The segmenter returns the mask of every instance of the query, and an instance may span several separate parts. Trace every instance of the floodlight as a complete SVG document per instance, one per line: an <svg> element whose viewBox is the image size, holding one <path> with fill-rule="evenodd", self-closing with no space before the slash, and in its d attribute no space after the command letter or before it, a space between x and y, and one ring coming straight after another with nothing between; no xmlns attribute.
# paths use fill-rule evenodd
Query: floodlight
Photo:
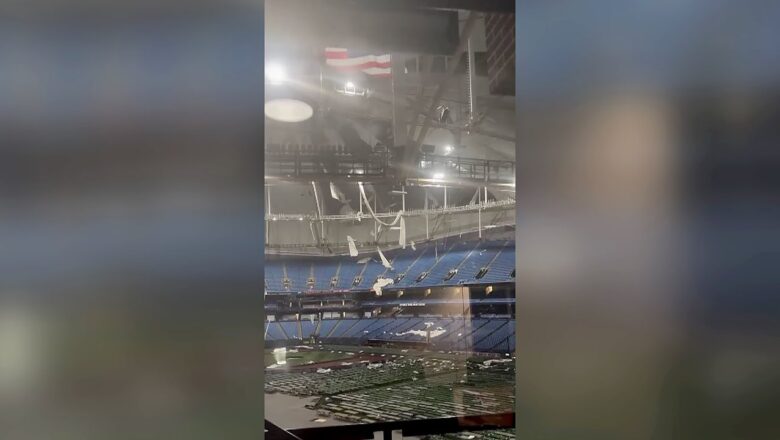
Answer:
<svg viewBox="0 0 780 440"><path fill-rule="evenodd" d="M445 177L444 173L438 172L433 175L434 180L435 179L443 179Z"/></svg>
<svg viewBox="0 0 780 440"><path fill-rule="evenodd" d="M445 145L444 148L444 154L447 155L451 154L453 151L453 146L451 145Z"/></svg>
<svg viewBox="0 0 780 440"><path fill-rule="evenodd" d="M272 84L280 84L287 80L287 76L284 67L279 64L273 63L267 66L265 73L266 79Z"/></svg>
<svg viewBox="0 0 780 440"><path fill-rule="evenodd" d="M265 114L270 118L277 121L293 123L305 121L312 117L313 113L313 107L306 102L294 99L274 99L265 103Z"/></svg>

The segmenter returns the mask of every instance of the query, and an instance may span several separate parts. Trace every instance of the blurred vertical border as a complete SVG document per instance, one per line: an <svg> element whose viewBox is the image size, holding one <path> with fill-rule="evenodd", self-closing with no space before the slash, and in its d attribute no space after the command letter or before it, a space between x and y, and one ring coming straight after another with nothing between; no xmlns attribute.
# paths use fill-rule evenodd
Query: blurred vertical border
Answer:
<svg viewBox="0 0 780 440"><path fill-rule="evenodd" d="M0 306L0 439L258 438L262 436L262 392L263 106L263 1L140 1L120 3L75 0L68 2L6 0L0 5Z"/></svg>
<svg viewBox="0 0 780 440"><path fill-rule="evenodd" d="M602 1L517 1L518 190L517 266L518 438L635 439L780 439L780 342L780 265L780 44L780 3L768 1Z"/></svg>

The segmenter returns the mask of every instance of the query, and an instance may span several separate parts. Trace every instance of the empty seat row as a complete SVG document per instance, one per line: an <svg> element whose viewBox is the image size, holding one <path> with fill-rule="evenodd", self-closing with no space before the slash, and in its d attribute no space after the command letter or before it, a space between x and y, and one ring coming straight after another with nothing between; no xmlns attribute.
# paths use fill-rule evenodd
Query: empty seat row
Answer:
<svg viewBox="0 0 780 440"><path fill-rule="evenodd" d="M278 341L295 344L316 335L321 342L348 343L358 344L371 340L394 342L428 342L434 349L447 350L489 352L501 353L514 351L515 335L515 320L507 318L454 318L417 317L413 318L364 318L327 319L320 321L283 321L266 323L265 339L269 341Z"/></svg>
<svg viewBox="0 0 780 440"><path fill-rule="evenodd" d="M366 262L358 263L361 259L348 257L292 258L268 259L265 268L265 287L268 292L341 291L347 290L362 291L370 290L378 278L391 278L394 282L392 288L429 287L463 284L510 282L515 276L515 247L513 241L462 241L451 244L419 245L415 251L410 248L389 252L385 255L391 262L392 269L384 267L376 256Z"/></svg>

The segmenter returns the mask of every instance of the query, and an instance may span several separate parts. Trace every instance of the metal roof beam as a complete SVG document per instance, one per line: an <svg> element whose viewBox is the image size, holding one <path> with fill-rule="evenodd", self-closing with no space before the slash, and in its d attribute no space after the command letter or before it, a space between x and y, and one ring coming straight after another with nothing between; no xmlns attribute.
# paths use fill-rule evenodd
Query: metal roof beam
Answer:
<svg viewBox="0 0 780 440"><path fill-rule="evenodd" d="M413 160L420 145L424 141L433 119L433 115L449 84L455 76L454 74L463 56L467 49L469 39L475 28L479 14L471 11L464 25L463 30L460 36L458 45L453 56L453 62L449 65L444 80L438 86L430 104L421 128L417 134L417 138L408 142L404 152L401 168L402 174L406 175L406 170L411 169Z"/></svg>

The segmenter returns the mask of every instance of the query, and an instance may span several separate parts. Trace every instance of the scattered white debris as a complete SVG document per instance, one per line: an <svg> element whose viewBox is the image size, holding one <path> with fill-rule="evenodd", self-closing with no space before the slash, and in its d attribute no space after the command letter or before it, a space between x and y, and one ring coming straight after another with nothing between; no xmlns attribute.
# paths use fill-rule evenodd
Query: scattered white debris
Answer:
<svg viewBox="0 0 780 440"><path fill-rule="evenodd" d="M371 369L375 369L380 367L384 364L380 363L369 363L367 366L367 368Z"/></svg>
<svg viewBox="0 0 780 440"><path fill-rule="evenodd" d="M410 330L400 333L395 333L396 336L403 336L408 334L412 334L423 337L427 336L429 330ZM430 330L430 337L433 338L437 337L445 333L447 331L438 326L435 330Z"/></svg>
<svg viewBox="0 0 780 440"><path fill-rule="evenodd" d="M502 363L511 362L511 359L492 359L483 362L483 365L488 366L489 366L494 363Z"/></svg>
<svg viewBox="0 0 780 440"><path fill-rule="evenodd" d="M325 369L321 368L317 370L317 373L328 373L332 371L331 369Z"/></svg>
<svg viewBox="0 0 780 440"><path fill-rule="evenodd" d="M378 278L376 282L377 283L374 283L371 290L375 292L377 296L381 296L382 294L382 288L388 285L390 285L394 284L394 280L390 278Z"/></svg>
<svg viewBox="0 0 780 440"><path fill-rule="evenodd" d="M318 423L324 423L328 420L324 418L316 418L311 421ZM473 438L473 437L474 436L470 437Z"/></svg>
<svg viewBox="0 0 780 440"><path fill-rule="evenodd" d="M352 365L352 362L342 362L341 365L343 366L347 366Z"/></svg>

